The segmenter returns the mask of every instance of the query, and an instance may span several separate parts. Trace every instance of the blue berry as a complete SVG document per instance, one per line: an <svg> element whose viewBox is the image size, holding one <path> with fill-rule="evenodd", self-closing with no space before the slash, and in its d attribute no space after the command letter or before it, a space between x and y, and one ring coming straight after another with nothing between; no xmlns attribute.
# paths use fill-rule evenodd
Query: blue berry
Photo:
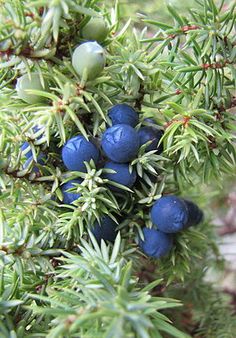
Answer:
<svg viewBox="0 0 236 338"><path fill-rule="evenodd" d="M114 242L115 239L117 234L117 229L116 231L117 225L113 219L112 219L108 216L103 216L101 219L101 223L96 222L91 230L96 239L99 244L103 238L103 240L106 240L112 242Z"/></svg>
<svg viewBox="0 0 236 338"><path fill-rule="evenodd" d="M107 129L103 135L102 140L102 147L107 157L111 160L115 162L121 163L125 163L129 162L134 159L138 152L139 146L139 140L138 135L135 129L128 125L124 124L118 124Z"/></svg>
<svg viewBox="0 0 236 338"><path fill-rule="evenodd" d="M45 163L47 159L45 154L44 153L40 153L37 158L37 163L41 165L45 165ZM33 159L33 157L32 156L27 159L27 160L23 165L23 169L26 169L30 164ZM33 166L32 171L32 172L39 173L39 168L37 166Z"/></svg>
<svg viewBox="0 0 236 338"><path fill-rule="evenodd" d="M164 196L155 202L151 210L151 219L153 223L157 226L158 230L167 233L175 233L180 231L184 229L188 221L188 209L186 205L183 200L176 196Z"/></svg>
<svg viewBox="0 0 236 338"><path fill-rule="evenodd" d="M105 53L103 48L96 42L89 41L84 43L77 47L73 53L72 58L72 64L75 70L80 77L84 77L85 80L91 80L96 78L101 73L104 68L105 64Z"/></svg>
<svg viewBox="0 0 236 338"><path fill-rule="evenodd" d="M117 172L115 173L107 173L103 176L111 181L121 184L129 188L132 188L136 180L137 176L136 172L134 168L132 168L132 172L130 174L129 168L129 164L123 163L107 162L104 167L106 169L111 169ZM110 189L116 191L122 191L121 189L114 186L110 185Z"/></svg>
<svg viewBox="0 0 236 338"><path fill-rule="evenodd" d="M28 142L24 142L21 146L21 148L22 152L29 147L28 151L25 153L25 157L28 159L32 157L33 153L32 155L32 149L31 151L30 144Z"/></svg>
<svg viewBox="0 0 236 338"><path fill-rule="evenodd" d="M25 154L25 156L27 159L33 156L32 149L31 151L29 142L25 141L21 146L21 148L22 152L29 147L28 151ZM43 127L40 127L37 125L32 128L34 133L36 133ZM43 137L42 133L41 135L37 137L37 140L39 140Z"/></svg>
<svg viewBox="0 0 236 338"><path fill-rule="evenodd" d="M41 126L37 125L36 125L32 128L34 133L36 133L44 128L41 124ZM39 135L36 139L39 140L45 135L43 133Z"/></svg>
<svg viewBox="0 0 236 338"><path fill-rule="evenodd" d="M80 193L66 191L69 189L75 188L76 185L74 184L80 184L82 181L82 179L73 179L75 180L71 180L63 184L61 188L63 195L63 203L66 204L70 204L74 201L78 199L81 195Z"/></svg>
<svg viewBox="0 0 236 338"><path fill-rule="evenodd" d="M67 168L69 170L84 172L86 172L86 167L84 163L84 161L85 161L89 162L92 158L94 160L95 164L96 164L99 158L99 151L96 147L92 142L86 140L82 135L78 135L68 140L66 144L63 146L62 153L62 159L64 164Z"/></svg>
<svg viewBox="0 0 236 338"><path fill-rule="evenodd" d="M150 118L145 118L144 121L145 122L149 124L157 125L156 124L156 123L154 119Z"/></svg>
<svg viewBox="0 0 236 338"><path fill-rule="evenodd" d="M158 179L159 178L155 175L149 172L147 173L146 173L151 182L155 184L156 182L157 184Z"/></svg>
<svg viewBox="0 0 236 338"><path fill-rule="evenodd" d="M148 126L144 126L146 127L143 127L138 130L138 134L140 143L140 146L148 142L149 141L153 141L146 147L146 151L150 151L158 149L157 150L157 154L159 154L163 151L163 147L161 143L158 147L158 144L163 134L163 132L154 128Z"/></svg>
<svg viewBox="0 0 236 338"><path fill-rule="evenodd" d="M122 124L126 124L132 126L130 127L134 127L137 125L138 121L138 115L136 111L133 108L126 104L118 104L114 106L108 111L108 115L112 122L112 125Z"/></svg>
<svg viewBox="0 0 236 338"><path fill-rule="evenodd" d="M152 228L153 229L146 228L146 226L143 230L144 240L139 239L139 246L142 251L148 256L155 258L159 258L168 254L170 251L173 245L173 238L171 234L167 234Z"/></svg>
<svg viewBox="0 0 236 338"><path fill-rule="evenodd" d="M202 210L195 204L193 202L183 199L185 200L183 200L187 207L188 211L188 221L186 225L185 224L185 228L196 225L202 222L204 217Z"/></svg>

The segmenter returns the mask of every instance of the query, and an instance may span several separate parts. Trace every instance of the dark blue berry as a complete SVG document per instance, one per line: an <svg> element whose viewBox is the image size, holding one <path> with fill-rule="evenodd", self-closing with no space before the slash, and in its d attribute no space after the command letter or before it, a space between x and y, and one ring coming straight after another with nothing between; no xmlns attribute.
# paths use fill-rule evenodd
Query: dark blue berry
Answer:
<svg viewBox="0 0 236 338"><path fill-rule="evenodd" d="M139 239L139 246L142 251L148 256L155 258L159 258L168 254L170 251L173 245L173 238L171 234L167 234L152 228L152 229L144 227L143 230L144 240Z"/></svg>
<svg viewBox="0 0 236 338"><path fill-rule="evenodd" d="M111 160L115 162L121 163L125 163L129 162L135 158L138 152L139 146L139 140L138 135L135 129L128 125L124 124L118 124L107 129L103 135L102 140L102 147L107 157Z"/></svg>
<svg viewBox="0 0 236 338"><path fill-rule="evenodd" d="M185 228L196 225L202 222L204 217L204 215L201 209L194 203L188 200L184 200L186 199L183 200L187 207L188 213L188 221L186 225L185 224Z"/></svg>
<svg viewBox="0 0 236 338"><path fill-rule="evenodd" d="M86 167L84 163L84 161L85 161L89 162L92 158L94 160L95 164L96 164L99 158L99 152L95 145L89 141L86 140L82 135L78 135L68 140L66 144L63 146L62 153L62 159L64 164L67 168L69 170L84 172L86 172Z"/></svg>
<svg viewBox="0 0 236 338"><path fill-rule="evenodd" d="M35 133L36 133L44 128L42 127L44 126L40 126L36 125L32 128L34 132ZM36 139L39 140L43 137L43 133L39 135Z"/></svg>
<svg viewBox="0 0 236 338"><path fill-rule="evenodd" d="M148 151L157 150L157 154L160 154L163 150L163 146L161 143L158 147L158 144L163 134L163 132L152 127L146 126L144 127L143 127L138 130L138 134L140 143L140 146L148 142L149 141L153 141L146 147L146 151Z"/></svg>
<svg viewBox="0 0 236 338"><path fill-rule="evenodd" d="M32 150L31 150L29 142L25 141L27 142L24 142L21 146L21 148L22 152L29 147L28 151L23 155L28 159L33 156ZM37 125L32 128L34 133L36 133L43 128L41 127L40 127ZM40 140L43 136L43 134L40 135L35 139Z"/></svg>
<svg viewBox="0 0 236 338"><path fill-rule="evenodd" d="M118 226L116 222L108 216L103 216L101 219L100 225L97 221L94 225L91 230L96 239L98 243L100 243L102 239L105 240L112 242L115 240L117 233L116 227Z"/></svg>
<svg viewBox="0 0 236 338"><path fill-rule="evenodd" d="M108 115L112 122L112 125L122 124L126 124L132 126L130 127L134 127L137 125L138 121L138 115L136 111L130 106L126 104L118 104L114 106L109 110Z"/></svg>
<svg viewBox="0 0 236 338"><path fill-rule="evenodd" d="M104 167L106 169L111 169L117 172L115 173L107 173L103 176L111 181L121 184L129 188L132 188L136 180L137 176L135 169L133 167L131 173L129 170L129 164L123 163L107 162ZM110 189L116 191L122 191L122 190L114 186L110 185Z"/></svg>
<svg viewBox="0 0 236 338"><path fill-rule="evenodd" d="M151 210L151 219L153 223L157 226L158 230L167 233L175 233L180 231L184 229L188 221L188 209L184 201L180 198L176 196L164 196L157 200L154 204Z"/></svg>
<svg viewBox="0 0 236 338"><path fill-rule="evenodd" d="M30 144L28 142L24 142L21 146L22 153L25 149L29 148L27 152L25 153L25 157L28 159L32 157L33 154L31 148L30 149Z"/></svg>
<svg viewBox="0 0 236 338"><path fill-rule="evenodd" d="M47 159L45 154L44 153L40 153L37 158L37 162L35 162L43 166L43 164L44 166ZM28 168L31 162L32 160L33 162L33 158L32 156L27 159L27 160L23 165L23 169L24 169ZM35 165L34 167L33 165L32 172L39 173L39 168Z"/></svg>
<svg viewBox="0 0 236 338"><path fill-rule="evenodd" d="M63 184L61 188L63 195L63 203L66 204L70 204L74 201L78 199L81 195L80 193L66 191L69 189L75 188L76 186L76 184L80 184L82 181L82 179L73 179L75 180L71 180Z"/></svg>
<svg viewBox="0 0 236 338"><path fill-rule="evenodd" d="M157 125L156 124L156 123L154 119L150 118L145 118L144 121L145 122L149 124Z"/></svg>

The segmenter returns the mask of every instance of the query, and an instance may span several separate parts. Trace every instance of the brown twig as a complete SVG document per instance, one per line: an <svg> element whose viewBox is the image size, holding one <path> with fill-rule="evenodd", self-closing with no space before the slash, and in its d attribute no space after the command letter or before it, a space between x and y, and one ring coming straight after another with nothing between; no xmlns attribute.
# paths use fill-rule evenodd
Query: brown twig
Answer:
<svg viewBox="0 0 236 338"><path fill-rule="evenodd" d="M136 100L135 104L135 108L140 111L142 106L142 102L145 94L144 89L144 88L143 84L140 84L139 94L140 94L139 98L137 99Z"/></svg>
<svg viewBox="0 0 236 338"><path fill-rule="evenodd" d="M226 60L221 62L211 63L212 64L208 63L202 64L202 68L205 69L210 69L208 68L215 69L220 69L225 67L229 64L233 64L234 63L228 60Z"/></svg>

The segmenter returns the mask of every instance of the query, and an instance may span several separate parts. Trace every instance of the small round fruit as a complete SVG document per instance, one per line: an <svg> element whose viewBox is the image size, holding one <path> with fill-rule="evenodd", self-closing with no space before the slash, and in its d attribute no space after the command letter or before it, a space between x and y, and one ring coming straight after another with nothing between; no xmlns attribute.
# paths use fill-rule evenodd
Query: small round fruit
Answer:
<svg viewBox="0 0 236 338"><path fill-rule="evenodd" d="M35 139L39 140L44 136L43 129L44 131L45 127L41 125L42 126L36 125L32 128L33 130L33 131L35 134L41 130L43 132Z"/></svg>
<svg viewBox="0 0 236 338"><path fill-rule="evenodd" d="M102 137L102 147L107 157L111 160L115 162L121 163L125 163L129 162L135 158L138 152L139 146L139 140L138 135L135 129L128 125L124 124L118 124L111 127L106 130Z"/></svg>
<svg viewBox="0 0 236 338"><path fill-rule="evenodd" d="M66 144L63 146L62 151L62 159L64 164L68 170L84 172L86 172L86 167L84 163L85 161L88 162L92 159L94 160L95 164L96 164L99 158L99 151L96 147L92 142L86 140L82 135L78 135L68 140Z"/></svg>
<svg viewBox="0 0 236 338"><path fill-rule="evenodd" d="M115 171L115 173L105 173L104 177L109 180L125 186L129 188L132 188L136 180L137 176L136 172L134 168L132 168L132 172L129 171L129 164L123 163L107 162L104 167L106 169L111 169ZM111 185L109 185L110 189L114 191L121 191L123 190L119 188Z"/></svg>
<svg viewBox="0 0 236 338"><path fill-rule="evenodd" d="M17 79L16 90L19 97L21 99L27 103L30 104L34 104L39 103L46 100L45 99L45 98L39 95L31 94L26 91L31 90L36 90L43 91L47 90L47 86L46 82L44 88L40 80L40 77L38 73L31 73L31 74L30 78L28 74L24 75Z"/></svg>
<svg viewBox="0 0 236 338"><path fill-rule="evenodd" d="M63 195L63 201L61 201L65 204L70 204L79 198L82 195L79 193L73 192L69 192L68 190L76 187L76 184L80 184L82 181L82 179L73 179L75 180L71 180L63 184L61 188Z"/></svg>
<svg viewBox="0 0 236 338"><path fill-rule="evenodd" d="M37 158L37 162L35 163L42 165L42 166L46 164L45 163L47 159L45 154L43 153L39 153L38 157ZM23 165L23 169L24 169L28 168L33 160L33 156L29 157ZM32 172L39 173L39 167L38 169L37 165L34 165L32 169Z"/></svg>
<svg viewBox="0 0 236 338"><path fill-rule="evenodd" d="M91 18L89 22L82 28L81 34L84 39L89 40L94 40L98 42L103 42L107 36L108 32L108 28L103 18Z"/></svg>
<svg viewBox="0 0 236 338"><path fill-rule="evenodd" d="M0 51L2 52L6 52L11 48L12 44L10 40L5 40L1 42L0 43ZM6 54L7 56L7 53Z"/></svg>
<svg viewBox="0 0 236 338"><path fill-rule="evenodd" d="M186 205L183 200L176 196L164 196L157 200L154 204L151 210L151 219L153 223L157 226L158 230L167 233L175 233L180 231L184 229L188 221L188 209Z"/></svg>
<svg viewBox="0 0 236 338"><path fill-rule="evenodd" d="M72 58L72 64L74 68L78 75L86 80L90 80L94 79L100 75L104 68L105 64L105 54L104 50L97 42L93 42L89 41L84 43L77 47L73 53Z"/></svg>
<svg viewBox="0 0 236 338"><path fill-rule="evenodd" d="M126 124L132 126L130 127L134 127L137 125L138 121L138 115L136 111L130 106L126 104L118 104L114 106L108 111L108 115L112 122L112 124L113 126L119 124Z"/></svg>
<svg viewBox="0 0 236 338"><path fill-rule="evenodd" d="M187 207L188 211L188 221L186 225L185 224L185 228L196 225L202 222L204 217L204 215L202 211L196 204L191 201L187 200L183 199L185 200L183 200Z"/></svg>
<svg viewBox="0 0 236 338"><path fill-rule="evenodd" d="M152 141L146 148L147 153L149 151L156 150L157 148L157 154L160 154L163 150L163 146L161 143L158 147L158 144L160 140L163 135L163 131L159 130L156 129L151 127L146 126L139 129L138 132L140 144L140 146L150 141Z"/></svg>
<svg viewBox="0 0 236 338"><path fill-rule="evenodd" d="M147 256L155 258L159 258L164 256L168 254L170 251L173 245L173 238L171 234L167 234L152 228L152 229L144 227L143 230L144 240L139 239L139 246L140 248Z"/></svg>
<svg viewBox="0 0 236 338"><path fill-rule="evenodd" d="M145 123L149 125L151 124L152 125L156 125L156 123L154 119L152 118L145 118L144 121L144 125Z"/></svg>
<svg viewBox="0 0 236 338"><path fill-rule="evenodd" d="M22 152L28 148L27 152L23 155L28 159L33 156L32 149L31 151L30 144L28 142L24 142L21 146L21 148Z"/></svg>
<svg viewBox="0 0 236 338"><path fill-rule="evenodd" d="M33 156L33 155L32 151L30 147L30 143L26 141L21 145L21 148L22 152L26 149L28 148L27 152L24 155L27 159ZM40 127L37 125L32 128L34 133L36 133L42 129L42 127ZM43 134L40 134L36 139L36 140L40 140L43 136Z"/></svg>
<svg viewBox="0 0 236 338"><path fill-rule="evenodd" d="M94 224L91 230L91 231L95 237L98 243L100 243L102 239L105 240L112 242L115 240L117 233L116 227L118 226L116 222L108 216L105 216L101 218L101 220L100 224L97 222Z"/></svg>

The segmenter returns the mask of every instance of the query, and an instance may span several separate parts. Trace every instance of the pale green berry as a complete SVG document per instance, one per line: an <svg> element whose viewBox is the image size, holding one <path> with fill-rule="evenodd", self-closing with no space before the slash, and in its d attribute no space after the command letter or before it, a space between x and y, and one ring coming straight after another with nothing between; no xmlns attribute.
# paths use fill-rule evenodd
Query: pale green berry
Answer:
<svg viewBox="0 0 236 338"><path fill-rule="evenodd" d="M104 68L105 64L105 54L104 50L97 42L93 42L89 41L89 42L84 43L77 47L73 53L72 58L72 64L77 74L85 80L90 80L94 79L100 75Z"/></svg>
<svg viewBox="0 0 236 338"><path fill-rule="evenodd" d="M45 99L45 98L39 95L31 94L27 91L30 90L35 90L44 91L48 89L46 82L45 81L44 88L41 82L40 77L38 73L31 73L30 78L28 74L26 74L17 79L16 90L19 97L21 99L27 103L32 104L38 103L46 100Z"/></svg>
<svg viewBox="0 0 236 338"><path fill-rule="evenodd" d="M3 40L5 41L0 42L0 51L6 51L11 48L11 41L9 40Z"/></svg>
<svg viewBox="0 0 236 338"><path fill-rule="evenodd" d="M89 22L82 28L81 34L84 39L89 40L94 40L98 42L103 42L107 36L108 32L108 28L103 18L91 18Z"/></svg>

